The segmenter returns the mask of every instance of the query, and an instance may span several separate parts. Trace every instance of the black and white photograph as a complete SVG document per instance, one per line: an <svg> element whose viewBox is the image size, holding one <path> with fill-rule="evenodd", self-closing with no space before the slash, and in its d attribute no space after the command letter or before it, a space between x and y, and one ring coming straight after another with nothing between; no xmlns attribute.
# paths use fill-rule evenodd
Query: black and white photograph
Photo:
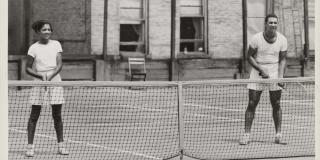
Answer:
<svg viewBox="0 0 320 160"><path fill-rule="evenodd" d="M319 107L317 78L318 74L319 30L318 22L319 14L317 7L319 2L315 0L8 0L1 3L1 57L1 94L3 127L3 139L1 146L3 157L12 160L262 160L320 160L319 154L320 146L318 140L320 134Z"/></svg>

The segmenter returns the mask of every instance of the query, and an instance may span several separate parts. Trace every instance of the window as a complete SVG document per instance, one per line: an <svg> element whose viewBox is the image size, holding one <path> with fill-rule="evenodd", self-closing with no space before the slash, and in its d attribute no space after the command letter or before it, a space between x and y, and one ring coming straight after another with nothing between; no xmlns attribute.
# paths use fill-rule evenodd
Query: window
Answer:
<svg viewBox="0 0 320 160"><path fill-rule="evenodd" d="M308 14L309 36L309 50L315 50L315 36L314 38L315 34L315 0L309 0L308 3ZM313 54L315 53L313 52L309 52Z"/></svg>
<svg viewBox="0 0 320 160"><path fill-rule="evenodd" d="M148 0L120 0L120 52L135 52L146 53L146 49L145 45L146 41L146 18L145 20L146 14L146 1Z"/></svg>
<svg viewBox="0 0 320 160"><path fill-rule="evenodd" d="M143 52L144 50L143 48L144 44L142 40L143 35L142 30L142 25L140 24L121 24L120 27L120 51L128 51L135 52L135 51L139 52Z"/></svg>
<svg viewBox="0 0 320 160"><path fill-rule="evenodd" d="M180 51L183 52L205 52L206 44L206 40L205 42L206 37L203 35L206 35L206 15L206 9L204 9L205 4L206 0L181 0L180 3Z"/></svg>
<svg viewBox="0 0 320 160"><path fill-rule="evenodd" d="M267 0L247 0L247 34L248 40L251 40L252 36L257 33L263 31L264 27L264 19L266 15L268 6Z"/></svg>

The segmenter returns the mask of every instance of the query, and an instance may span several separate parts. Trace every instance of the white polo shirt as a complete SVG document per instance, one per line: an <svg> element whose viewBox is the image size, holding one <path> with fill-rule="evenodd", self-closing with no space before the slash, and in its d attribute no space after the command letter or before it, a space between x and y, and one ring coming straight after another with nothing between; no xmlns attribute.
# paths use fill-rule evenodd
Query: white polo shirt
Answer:
<svg viewBox="0 0 320 160"><path fill-rule="evenodd" d="M259 32L253 36L250 43L249 44L251 48L257 49L257 55L256 59L257 63L262 64L278 63L279 61L279 52L282 51L286 51L287 49L287 38L281 34L282 33L277 32L277 38L275 42L273 43L269 43L264 39L263 32Z"/></svg>
<svg viewBox="0 0 320 160"><path fill-rule="evenodd" d="M47 71L55 69L57 66L57 60L56 62L57 54L60 52L62 52L62 48L60 43L58 41L54 40L49 40L47 44L42 44L38 42L35 43L30 46L28 51L28 55L32 56L34 59L34 64L36 71Z"/></svg>

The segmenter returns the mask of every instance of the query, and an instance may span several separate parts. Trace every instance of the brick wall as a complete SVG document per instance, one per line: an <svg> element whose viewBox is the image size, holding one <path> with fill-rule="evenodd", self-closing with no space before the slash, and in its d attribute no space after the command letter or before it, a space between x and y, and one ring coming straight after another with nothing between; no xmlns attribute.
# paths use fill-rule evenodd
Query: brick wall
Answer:
<svg viewBox="0 0 320 160"><path fill-rule="evenodd" d="M119 17L120 19L119 12L119 1L117 0L108 0L108 4L107 23L107 40L103 43L107 43L107 55L119 55L119 50L120 32Z"/></svg>
<svg viewBox="0 0 320 160"><path fill-rule="evenodd" d="M241 0L230 0L228 1L220 0L208 1L208 25L209 53L212 58L240 58L242 55L242 7ZM160 1L156 0L149 0L149 13L148 17L149 33L149 56L153 59L166 59L170 58L171 24L171 0L164 0ZM119 3L115 0L110 0L108 3L108 22L107 43L108 55L119 55ZM176 19L176 53L180 52L179 51L180 23L179 18L179 0L177 0ZM95 8L92 8L92 13L97 15L92 15L93 19L100 22L94 22L91 24L99 24L91 31L96 33L91 37L94 39L94 36L98 36L99 31L94 31L102 22L103 19L99 16L99 18L94 18L94 16L98 16L103 12L96 13L94 12ZM100 41L96 40L92 40L93 46L98 48ZM94 0L92 3L98 4L102 0ZM99 48L92 49L95 53Z"/></svg>
<svg viewBox="0 0 320 160"><path fill-rule="evenodd" d="M242 55L242 41L243 37L242 28L242 0L218 0L212 1L208 0L208 39L209 55L213 58L240 58Z"/></svg>
<svg viewBox="0 0 320 160"><path fill-rule="evenodd" d="M91 0L91 54L96 55L101 55L103 51L103 34L104 16L104 1L106 0Z"/></svg>
<svg viewBox="0 0 320 160"><path fill-rule="evenodd" d="M171 0L150 0L149 3L149 47L150 55L152 59L165 59L170 58L171 30Z"/></svg>
<svg viewBox="0 0 320 160"><path fill-rule="evenodd" d="M303 1L301 0L276 0L275 3L275 12L279 19L279 32L283 33L287 38L288 40L288 56L291 57L301 57L299 56L303 54L304 33L303 12Z"/></svg>
<svg viewBox="0 0 320 160"><path fill-rule="evenodd" d="M30 25L37 20L43 19L47 20L51 22L53 26L53 32L52 39L57 39L61 41L64 53L69 54L83 54L81 55L89 54L90 48L89 43L90 45L90 17L88 16L90 13L90 0L59 0L61 1L43 0L39 1L35 0L31 0L30 3L31 4L30 11L32 13L29 18L30 18ZM30 38L29 42L32 43L37 39L37 37L32 30L29 30L29 34Z"/></svg>

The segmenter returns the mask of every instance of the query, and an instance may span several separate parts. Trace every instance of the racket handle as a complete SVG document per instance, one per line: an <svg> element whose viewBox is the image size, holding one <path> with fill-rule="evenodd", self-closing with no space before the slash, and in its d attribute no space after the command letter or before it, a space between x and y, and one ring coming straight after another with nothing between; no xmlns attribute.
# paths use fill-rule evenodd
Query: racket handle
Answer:
<svg viewBox="0 0 320 160"><path fill-rule="evenodd" d="M286 88L286 86L283 82L282 84L280 83L276 84L282 89L285 90Z"/></svg>

